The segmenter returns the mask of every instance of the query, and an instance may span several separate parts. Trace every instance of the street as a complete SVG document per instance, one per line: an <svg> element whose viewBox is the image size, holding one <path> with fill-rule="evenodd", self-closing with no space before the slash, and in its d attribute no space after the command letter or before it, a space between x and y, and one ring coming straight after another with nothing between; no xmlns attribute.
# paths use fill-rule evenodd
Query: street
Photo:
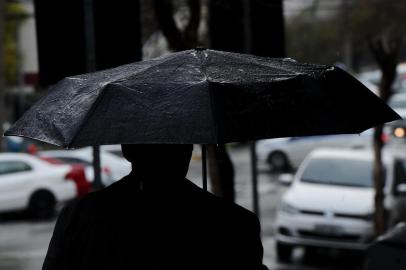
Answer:
<svg viewBox="0 0 406 270"><path fill-rule="evenodd" d="M351 263L351 257L345 257L341 254L329 252L318 254L317 259L311 259L305 257L303 250L299 249L294 251L293 263L288 265L277 263L274 249L273 228L273 223L278 202L286 188L277 183L276 178L263 169L259 169L259 185L262 232L264 251L264 262L271 270L333 270L354 269L354 263ZM42 263L47 249L54 225L55 221L45 222L32 222L20 217L12 218L9 217L0 219L0 270L32 270L41 269ZM248 147L238 145L230 148L231 157L235 165L237 203L248 209L252 209L252 192L251 187L249 151ZM191 163L188 178L200 186L201 186L201 163L199 151L197 149Z"/></svg>

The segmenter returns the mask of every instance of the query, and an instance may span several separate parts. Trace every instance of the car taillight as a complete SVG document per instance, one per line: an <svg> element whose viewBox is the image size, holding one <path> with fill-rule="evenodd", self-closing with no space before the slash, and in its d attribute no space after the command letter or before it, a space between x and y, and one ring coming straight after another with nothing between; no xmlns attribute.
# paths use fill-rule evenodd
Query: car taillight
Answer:
<svg viewBox="0 0 406 270"><path fill-rule="evenodd" d="M390 139L390 136L387 134L383 133L381 136L381 139L383 143L387 143Z"/></svg>
<svg viewBox="0 0 406 270"><path fill-rule="evenodd" d="M72 165L70 170L65 177L66 180L70 180L74 182L77 188L78 197L81 197L89 192L91 188L91 184L90 183L86 178L84 167L81 165Z"/></svg>
<svg viewBox="0 0 406 270"><path fill-rule="evenodd" d="M104 166L103 168L102 166L102 172L106 173L107 175L111 175L111 171L108 167Z"/></svg>

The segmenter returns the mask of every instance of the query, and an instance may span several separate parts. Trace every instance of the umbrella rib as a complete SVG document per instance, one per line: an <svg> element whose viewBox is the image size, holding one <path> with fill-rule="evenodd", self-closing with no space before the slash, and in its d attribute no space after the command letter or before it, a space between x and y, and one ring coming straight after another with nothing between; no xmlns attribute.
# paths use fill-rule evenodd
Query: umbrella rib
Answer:
<svg viewBox="0 0 406 270"><path fill-rule="evenodd" d="M110 81L109 84L114 83L119 83L122 81L126 81L129 79L135 78L149 71L153 68L159 67L159 66L164 64L171 60L175 57L172 55L170 55L171 57L168 56L165 60L157 64L154 64L128 77L121 77L117 79Z"/></svg>
<svg viewBox="0 0 406 270"><path fill-rule="evenodd" d="M208 90L209 97L210 103L210 113L214 128L212 136L215 142L216 141L217 142L219 137L217 119L215 118L214 105L214 98L211 90L209 77L208 76L206 72L205 64L207 60L207 54L203 53L204 52L198 51L200 60L201 66L200 70L204 76L204 80L201 80L206 83ZM203 58L199 55L204 54L204 58Z"/></svg>
<svg viewBox="0 0 406 270"><path fill-rule="evenodd" d="M92 105L89 111L90 112L86 114L86 116L81 124L78 128L71 140L67 145L68 148L71 148L81 129L87 124L88 120L93 114L96 110L97 107L104 97L106 93L106 88L104 88L101 90L101 94L100 94ZM95 145L97 145L96 143Z"/></svg>
<svg viewBox="0 0 406 270"><path fill-rule="evenodd" d="M215 116L214 103L214 97L211 90L210 83L207 79L207 77L205 73L203 72L205 74L205 78L206 78L204 82L206 83L208 89L209 101L211 120L213 124L213 132L212 136L214 140L212 140L218 142L219 135L218 132L218 125L217 120Z"/></svg>
<svg viewBox="0 0 406 270"><path fill-rule="evenodd" d="M136 92L140 94L143 94L143 92L137 89L129 87L130 86L127 86L124 84L120 82L111 82L113 83L109 83L108 85L112 86L116 85L114 86L118 86L128 89L128 90Z"/></svg>
<svg viewBox="0 0 406 270"><path fill-rule="evenodd" d="M173 75L179 68L185 64L185 62L183 62L181 63L175 67L173 71L169 74L166 76L166 80L167 79Z"/></svg>
<svg viewBox="0 0 406 270"><path fill-rule="evenodd" d="M289 67L284 67L280 65L276 67L271 65L267 65L261 62L255 62L257 63L252 63L258 66L264 67L281 69L289 74L296 75L306 75L306 72L296 72L292 73L289 69ZM243 55L238 53L228 53L227 56L233 59L241 60L241 57L243 57ZM280 60L280 63L292 63L291 58L272 58ZM328 68L325 68L327 67L319 65L317 71L330 70L335 67L331 66L328 66ZM310 65L305 63L301 63L295 62L296 65L299 64L303 67L311 66ZM314 65L311 65L312 66L314 71ZM287 61L285 60L290 59Z"/></svg>

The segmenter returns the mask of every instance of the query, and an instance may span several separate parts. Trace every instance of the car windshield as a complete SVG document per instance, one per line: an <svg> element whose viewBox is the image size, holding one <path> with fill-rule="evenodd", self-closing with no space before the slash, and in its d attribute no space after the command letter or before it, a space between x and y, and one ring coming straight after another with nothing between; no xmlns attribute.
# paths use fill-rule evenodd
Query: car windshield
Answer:
<svg viewBox="0 0 406 270"><path fill-rule="evenodd" d="M345 186L360 187L372 187L373 181L372 161L351 159L325 158L313 158L307 165L301 177L301 182Z"/></svg>

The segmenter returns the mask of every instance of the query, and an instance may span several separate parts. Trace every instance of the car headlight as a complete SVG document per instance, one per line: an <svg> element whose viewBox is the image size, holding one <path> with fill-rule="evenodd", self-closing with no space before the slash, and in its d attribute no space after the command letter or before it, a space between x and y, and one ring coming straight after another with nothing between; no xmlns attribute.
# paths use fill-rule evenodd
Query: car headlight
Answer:
<svg viewBox="0 0 406 270"><path fill-rule="evenodd" d="M282 202L280 206L280 211L285 213L292 214L298 214L299 212L300 211L291 205L285 202Z"/></svg>

